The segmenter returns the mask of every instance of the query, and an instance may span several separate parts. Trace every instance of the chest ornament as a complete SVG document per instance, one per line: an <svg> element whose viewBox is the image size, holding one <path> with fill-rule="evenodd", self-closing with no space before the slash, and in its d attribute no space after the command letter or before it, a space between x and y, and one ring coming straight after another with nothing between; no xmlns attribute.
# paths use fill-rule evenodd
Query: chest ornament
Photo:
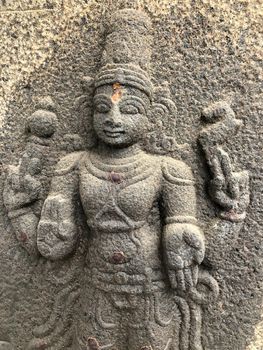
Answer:
<svg viewBox="0 0 263 350"><path fill-rule="evenodd" d="M125 262L126 260L124 253L121 251L117 251L115 252L114 252L111 259L114 264L121 264Z"/></svg>
<svg viewBox="0 0 263 350"><path fill-rule="evenodd" d="M113 171L112 170L109 174L109 181L113 182L111 183L120 184L124 179L124 177L118 173L117 173Z"/></svg>

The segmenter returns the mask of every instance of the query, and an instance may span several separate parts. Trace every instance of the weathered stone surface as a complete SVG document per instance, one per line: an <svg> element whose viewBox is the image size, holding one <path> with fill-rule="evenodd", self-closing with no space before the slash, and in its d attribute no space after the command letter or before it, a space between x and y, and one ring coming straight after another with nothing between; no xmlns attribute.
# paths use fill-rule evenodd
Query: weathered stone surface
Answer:
<svg viewBox="0 0 263 350"><path fill-rule="evenodd" d="M31 183L30 194L41 199L35 204L30 221L32 226L26 233L15 226L13 217L7 215L14 199L9 189L5 195L12 199L1 205L0 247L0 349L51 348L55 350L69 348L71 319L76 312L73 308L76 303L83 278L82 267L87 241L82 241L74 256L66 260L52 262L39 256L36 246L28 244L44 201L47 196L57 160L70 152L83 150L94 142L94 134L91 125L91 98L83 111L81 95L91 95L93 79L103 63L104 34L103 19L119 9L130 7L145 12L152 19L154 39L150 72L156 89L151 134L147 136L146 149L159 157L168 156L182 161L192 168L197 190L197 219L205 234L206 253L201 267L212 275L219 284L219 298L203 306L202 343L204 349L254 350L263 348L263 328L261 323L263 291L262 258L262 119L260 115L262 108L260 79L262 74L260 44L262 5L260 1L196 1L129 1L36 1L2 1L0 3L0 49L3 54L0 61L2 83L0 93L2 130L1 134L2 194L8 165L17 165L22 156L22 165L37 182ZM233 126L233 131L221 142L209 127L218 127L217 121L226 118L214 103L222 100ZM231 168L223 178L211 169L211 159L219 158L219 163ZM117 267L128 259L124 250L112 251L111 262ZM117 172L109 172L109 180L115 186L121 186L124 178ZM141 64L145 64L148 50L146 46L145 52L133 57L137 62L141 56ZM119 47L109 44L108 55L116 56ZM115 87L114 100L120 97L119 86ZM215 124L206 124L209 118L215 115ZM76 162L74 157L61 165L62 169L67 163ZM87 339L92 349L97 340ZM83 230L87 230L79 218L78 225ZM115 275L118 281L123 281L124 275ZM200 349L195 341L190 349ZM218 131L226 136L224 127ZM45 138L54 132L51 140ZM212 181L213 189L207 190ZM48 123L42 129L43 120ZM222 206L222 194L226 206ZM238 123L240 131L234 130ZM157 218L153 215L153 224Z"/></svg>

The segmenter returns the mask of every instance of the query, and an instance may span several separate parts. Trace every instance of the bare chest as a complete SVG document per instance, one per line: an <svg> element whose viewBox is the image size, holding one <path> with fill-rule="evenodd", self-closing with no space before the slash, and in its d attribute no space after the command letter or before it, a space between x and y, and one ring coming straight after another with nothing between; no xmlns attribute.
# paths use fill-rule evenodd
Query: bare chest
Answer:
<svg viewBox="0 0 263 350"><path fill-rule="evenodd" d="M113 166L93 163L87 161L80 171L80 190L81 200L87 219L88 225L95 226L102 230L124 231L138 228L146 221L155 201L159 199L160 177L158 170L154 168L151 164L138 163Z"/></svg>

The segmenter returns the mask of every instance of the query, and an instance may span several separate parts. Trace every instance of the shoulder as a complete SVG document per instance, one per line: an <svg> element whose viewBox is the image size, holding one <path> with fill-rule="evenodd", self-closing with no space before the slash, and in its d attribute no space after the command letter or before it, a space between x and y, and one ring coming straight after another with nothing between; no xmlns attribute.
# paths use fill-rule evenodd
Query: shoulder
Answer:
<svg viewBox="0 0 263 350"><path fill-rule="evenodd" d="M192 185L194 183L194 179L193 174L191 169L187 164L182 161L169 157L163 157L162 155L161 160L161 166L162 172L164 179L168 181L168 182L188 185Z"/></svg>
<svg viewBox="0 0 263 350"><path fill-rule="evenodd" d="M69 154L60 159L56 166L55 173L55 175L59 176L64 175L78 169L80 164L82 160L86 155L87 152L73 152Z"/></svg>

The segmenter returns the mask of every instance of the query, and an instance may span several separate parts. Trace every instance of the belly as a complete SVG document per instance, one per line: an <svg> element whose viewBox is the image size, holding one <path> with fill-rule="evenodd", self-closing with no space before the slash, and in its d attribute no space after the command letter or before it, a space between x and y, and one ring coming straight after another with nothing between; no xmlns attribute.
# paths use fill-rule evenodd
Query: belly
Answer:
<svg viewBox="0 0 263 350"><path fill-rule="evenodd" d="M160 232L146 224L140 229L128 232L108 233L104 233L92 232L89 244L87 258L86 272L91 283L101 290L108 291L126 293L133 293L150 292L164 288L166 279L160 249L161 241Z"/></svg>
<svg viewBox="0 0 263 350"><path fill-rule="evenodd" d="M154 269L160 268L162 264L160 253L160 248L161 240L159 231L147 225L145 225L137 230L113 233L105 233L101 232L91 233L91 237L89 243L87 258L87 264L90 268L94 267L106 272L125 271L131 273L144 273L147 268Z"/></svg>

